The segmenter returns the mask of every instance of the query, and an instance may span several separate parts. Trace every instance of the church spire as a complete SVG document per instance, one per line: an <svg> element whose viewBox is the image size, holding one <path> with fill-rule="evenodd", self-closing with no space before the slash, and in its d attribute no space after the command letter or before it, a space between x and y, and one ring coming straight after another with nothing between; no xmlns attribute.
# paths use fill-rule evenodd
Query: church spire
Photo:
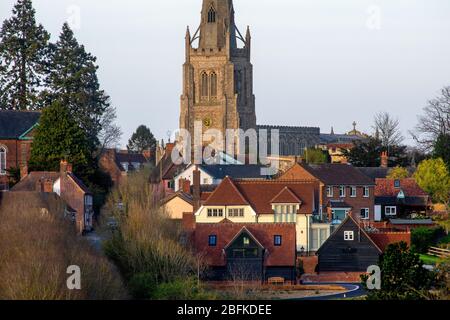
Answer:
<svg viewBox="0 0 450 320"><path fill-rule="evenodd" d="M203 49L208 49L225 48L229 41L230 49L237 48L236 34L236 30L234 18L234 9L232 0L203 0L201 24L200 27L200 36L199 47Z"/></svg>

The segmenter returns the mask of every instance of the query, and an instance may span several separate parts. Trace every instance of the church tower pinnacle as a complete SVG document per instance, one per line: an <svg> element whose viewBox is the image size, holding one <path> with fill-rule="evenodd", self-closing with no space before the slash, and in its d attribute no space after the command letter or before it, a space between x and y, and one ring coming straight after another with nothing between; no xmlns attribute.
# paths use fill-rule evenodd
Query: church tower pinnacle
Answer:
<svg viewBox="0 0 450 320"><path fill-rule="evenodd" d="M235 14L232 0L203 0L200 25L193 36L188 28L186 32L186 60L183 66L183 92L181 96L180 129L185 129L194 135L194 123L199 122L203 123L203 132L209 129L217 129L225 135L226 129L241 129L245 131L249 129L256 129L255 98L253 92L253 67L251 63L251 38L249 27L244 38L235 23Z"/></svg>

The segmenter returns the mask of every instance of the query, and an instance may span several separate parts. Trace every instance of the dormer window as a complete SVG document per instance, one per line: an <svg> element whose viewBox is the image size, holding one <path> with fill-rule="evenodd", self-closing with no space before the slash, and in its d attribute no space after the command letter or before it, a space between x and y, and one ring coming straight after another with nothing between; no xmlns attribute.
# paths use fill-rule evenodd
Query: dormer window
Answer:
<svg viewBox="0 0 450 320"><path fill-rule="evenodd" d="M395 180L394 183L394 187L398 189L400 188L400 180Z"/></svg>
<svg viewBox="0 0 450 320"><path fill-rule="evenodd" d="M215 23L216 21L216 12L214 8L212 7L211 7L208 13L208 23Z"/></svg>

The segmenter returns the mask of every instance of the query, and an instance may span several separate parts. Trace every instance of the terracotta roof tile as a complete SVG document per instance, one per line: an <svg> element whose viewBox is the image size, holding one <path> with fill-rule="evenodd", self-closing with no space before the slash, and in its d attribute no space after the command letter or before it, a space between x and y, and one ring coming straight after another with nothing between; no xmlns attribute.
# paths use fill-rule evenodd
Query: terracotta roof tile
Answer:
<svg viewBox="0 0 450 320"><path fill-rule="evenodd" d="M368 233L370 237L384 253L388 245L401 242L406 242L410 247L411 243L411 233L409 232L379 232L375 233Z"/></svg>
<svg viewBox="0 0 450 320"><path fill-rule="evenodd" d="M215 205L249 205L249 203L246 199L241 193L238 189L233 181L227 176L217 188L205 202L204 205L208 206Z"/></svg>
<svg viewBox="0 0 450 320"><path fill-rule="evenodd" d="M270 202L271 203L286 204L293 203L291 204L297 203L301 204L303 202L287 187L286 187L276 195Z"/></svg>
<svg viewBox="0 0 450 320"><path fill-rule="evenodd" d="M198 253L203 254L210 266L226 266L226 258L224 250L226 247L245 227L264 248L266 252L265 266L291 266L295 265L296 249L296 235L295 224L245 224L222 223L218 224L197 224L194 237L195 239L195 247ZM209 246L209 235L217 235L217 245L213 247ZM274 235L282 235L282 246L274 246Z"/></svg>
<svg viewBox="0 0 450 320"><path fill-rule="evenodd" d="M395 187L395 179L376 179L375 196L378 197L396 197L402 189L403 193L404 192L406 197L429 196L425 191L421 189L413 178L409 178L403 179L398 180L400 183L400 187L398 188Z"/></svg>

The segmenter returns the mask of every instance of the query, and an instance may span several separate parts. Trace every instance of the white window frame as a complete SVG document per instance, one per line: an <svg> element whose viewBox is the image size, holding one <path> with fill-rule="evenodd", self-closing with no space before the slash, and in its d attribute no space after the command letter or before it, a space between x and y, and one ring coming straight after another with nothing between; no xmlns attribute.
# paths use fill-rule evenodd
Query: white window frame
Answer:
<svg viewBox="0 0 450 320"><path fill-rule="evenodd" d="M396 216L397 214L397 207L395 206L386 206L385 209L385 215L388 216ZM392 209L393 211L395 213L392 213Z"/></svg>
<svg viewBox="0 0 450 320"><path fill-rule="evenodd" d="M369 198L370 196L370 188L366 186L363 188L363 197L365 198Z"/></svg>
<svg viewBox="0 0 450 320"><path fill-rule="evenodd" d="M1 176L5 176L7 173L7 151L5 147L1 146L0 147L0 174Z"/></svg>
<svg viewBox="0 0 450 320"><path fill-rule="evenodd" d="M333 196L333 186L327 186L327 196L328 198L332 198Z"/></svg>
<svg viewBox="0 0 450 320"><path fill-rule="evenodd" d="M352 198L356 198L357 196L357 187L355 186L351 186L350 189L350 195Z"/></svg>
<svg viewBox="0 0 450 320"><path fill-rule="evenodd" d="M347 241L354 241L354 231L344 231L344 240Z"/></svg>
<svg viewBox="0 0 450 320"><path fill-rule="evenodd" d="M346 196L346 187L344 186L340 186L339 189L339 197L341 198L345 198Z"/></svg>
<svg viewBox="0 0 450 320"><path fill-rule="evenodd" d="M361 219L364 220L369 220L370 218L370 208L361 208L361 212L363 210L365 210L365 214L364 218L361 214Z"/></svg>

